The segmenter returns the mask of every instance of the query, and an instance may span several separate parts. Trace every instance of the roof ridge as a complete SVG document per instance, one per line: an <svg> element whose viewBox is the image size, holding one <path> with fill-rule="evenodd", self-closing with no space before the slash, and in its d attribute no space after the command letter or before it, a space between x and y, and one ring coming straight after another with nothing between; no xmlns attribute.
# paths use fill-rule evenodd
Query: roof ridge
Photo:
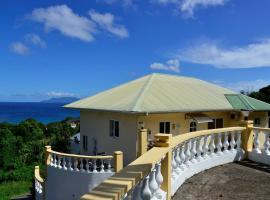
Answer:
<svg viewBox="0 0 270 200"><path fill-rule="evenodd" d="M145 94L149 88L152 83L154 78L156 74L154 73L150 75L148 79L139 93L137 97L137 100L132 108L132 111L139 111L137 110L138 108L142 103L142 99L145 95Z"/></svg>

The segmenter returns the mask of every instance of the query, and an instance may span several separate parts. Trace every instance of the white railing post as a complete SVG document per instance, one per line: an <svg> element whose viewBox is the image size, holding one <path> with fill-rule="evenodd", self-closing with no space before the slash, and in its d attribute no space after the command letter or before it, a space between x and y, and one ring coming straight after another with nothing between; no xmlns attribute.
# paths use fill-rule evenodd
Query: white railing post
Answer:
<svg viewBox="0 0 270 200"><path fill-rule="evenodd" d="M213 157L215 153L215 134L213 134L211 135L210 146L210 156Z"/></svg>
<svg viewBox="0 0 270 200"><path fill-rule="evenodd" d="M237 147L237 151L240 152L242 148L241 147L242 142L241 135L241 131L237 131L236 133L237 135L237 139L236 143Z"/></svg>
<svg viewBox="0 0 270 200"><path fill-rule="evenodd" d="M200 161L201 159L201 155L203 151L201 141L202 137L200 136L198 137L197 138L197 142L196 140L197 148L196 146L197 154L197 160Z"/></svg>
<svg viewBox="0 0 270 200"><path fill-rule="evenodd" d="M197 151L196 138L192 138L194 139L191 139L192 146L191 153L191 161L192 163L196 163L196 155Z"/></svg>
<svg viewBox="0 0 270 200"><path fill-rule="evenodd" d="M270 144L269 139L269 132L265 131L265 136L264 149L264 153L269 156L270 154L269 148Z"/></svg>
<svg viewBox="0 0 270 200"><path fill-rule="evenodd" d="M185 148L186 144L184 141L181 145L181 154L180 152L181 163L180 167L183 171L185 168L185 157L186 159L185 154Z"/></svg>
<svg viewBox="0 0 270 200"><path fill-rule="evenodd" d="M151 189L150 191L149 184L149 176L148 176L143 180L142 193L142 199L145 200L150 200L152 196Z"/></svg>
<svg viewBox="0 0 270 200"><path fill-rule="evenodd" d="M231 152L235 151L235 147L236 143L235 140L235 136L234 131L231 131L231 135L230 133L231 137L230 145L231 149L230 148Z"/></svg>
<svg viewBox="0 0 270 200"><path fill-rule="evenodd" d="M218 155L222 155L222 150L221 152L222 147L222 143L221 139L222 137L221 133L218 133L218 137L217 146L217 153Z"/></svg>
<svg viewBox="0 0 270 200"><path fill-rule="evenodd" d="M223 145L224 149L224 153L227 153L228 151L229 144L228 139L228 132L225 132L224 135L224 140Z"/></svg>
<svg viewBox="0 0 270 200"><path fill-rule="evenodd" d="M259 142L259 132L261 131L254 129L254 151L257 153L261 153L261 150L259 148L260 143Z"/></svg>

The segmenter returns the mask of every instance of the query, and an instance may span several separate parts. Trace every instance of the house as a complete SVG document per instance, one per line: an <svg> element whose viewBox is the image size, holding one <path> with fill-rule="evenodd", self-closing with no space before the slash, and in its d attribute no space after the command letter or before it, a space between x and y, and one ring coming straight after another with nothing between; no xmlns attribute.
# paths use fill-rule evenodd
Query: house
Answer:
<svg viewBox="0 0 270 200"><path fill-rule="evenodd" d="M151 74L132 81L90 97L72 103L65 106L67 108L71 108L80 110L81 142L80 144L81 154L91 155L100 153L112 155L113 151L120 150L124 152L124 164L126 165L135 159L138 153L138 129L144 128L148 130L148 140L151 141L155 133L170 133L174 136L184 133L202 130L234 126L242 119L249 120L254 120L254 125L261 127L269 127L269 118L270 104L260 101L208 82L193 78L173 75L161 74Z"/></svg>

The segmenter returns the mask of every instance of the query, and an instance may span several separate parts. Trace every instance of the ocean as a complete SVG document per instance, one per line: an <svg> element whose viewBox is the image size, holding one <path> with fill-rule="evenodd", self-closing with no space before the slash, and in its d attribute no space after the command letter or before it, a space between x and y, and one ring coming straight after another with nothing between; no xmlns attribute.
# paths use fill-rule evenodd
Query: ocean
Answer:
<svg viewBox="0 0 270 200"><path fill-rule="evenodd" d="M23 103L13 102L0 102L0 122L3 122L18 123L26 119L31 118L35 119L45 124L52 122L64 120L67 117L79 117L79 111L65 108L61 107L65 104L55 103L29 103L21 102Z"/></svg>

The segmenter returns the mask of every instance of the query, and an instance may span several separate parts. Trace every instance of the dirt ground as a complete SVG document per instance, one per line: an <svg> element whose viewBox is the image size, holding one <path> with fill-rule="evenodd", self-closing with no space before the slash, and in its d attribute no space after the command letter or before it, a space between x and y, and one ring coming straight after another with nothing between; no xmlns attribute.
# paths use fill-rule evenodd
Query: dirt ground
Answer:
<svg viewBox="0 0 270 200"><path fill-rule="evenodd" d="M243 161L241 162L228 164L210 169L204 172L198 174L187 180L178 190L174 196L172 200L270 200L270 167L262 165L249 161Z"/></svg>

